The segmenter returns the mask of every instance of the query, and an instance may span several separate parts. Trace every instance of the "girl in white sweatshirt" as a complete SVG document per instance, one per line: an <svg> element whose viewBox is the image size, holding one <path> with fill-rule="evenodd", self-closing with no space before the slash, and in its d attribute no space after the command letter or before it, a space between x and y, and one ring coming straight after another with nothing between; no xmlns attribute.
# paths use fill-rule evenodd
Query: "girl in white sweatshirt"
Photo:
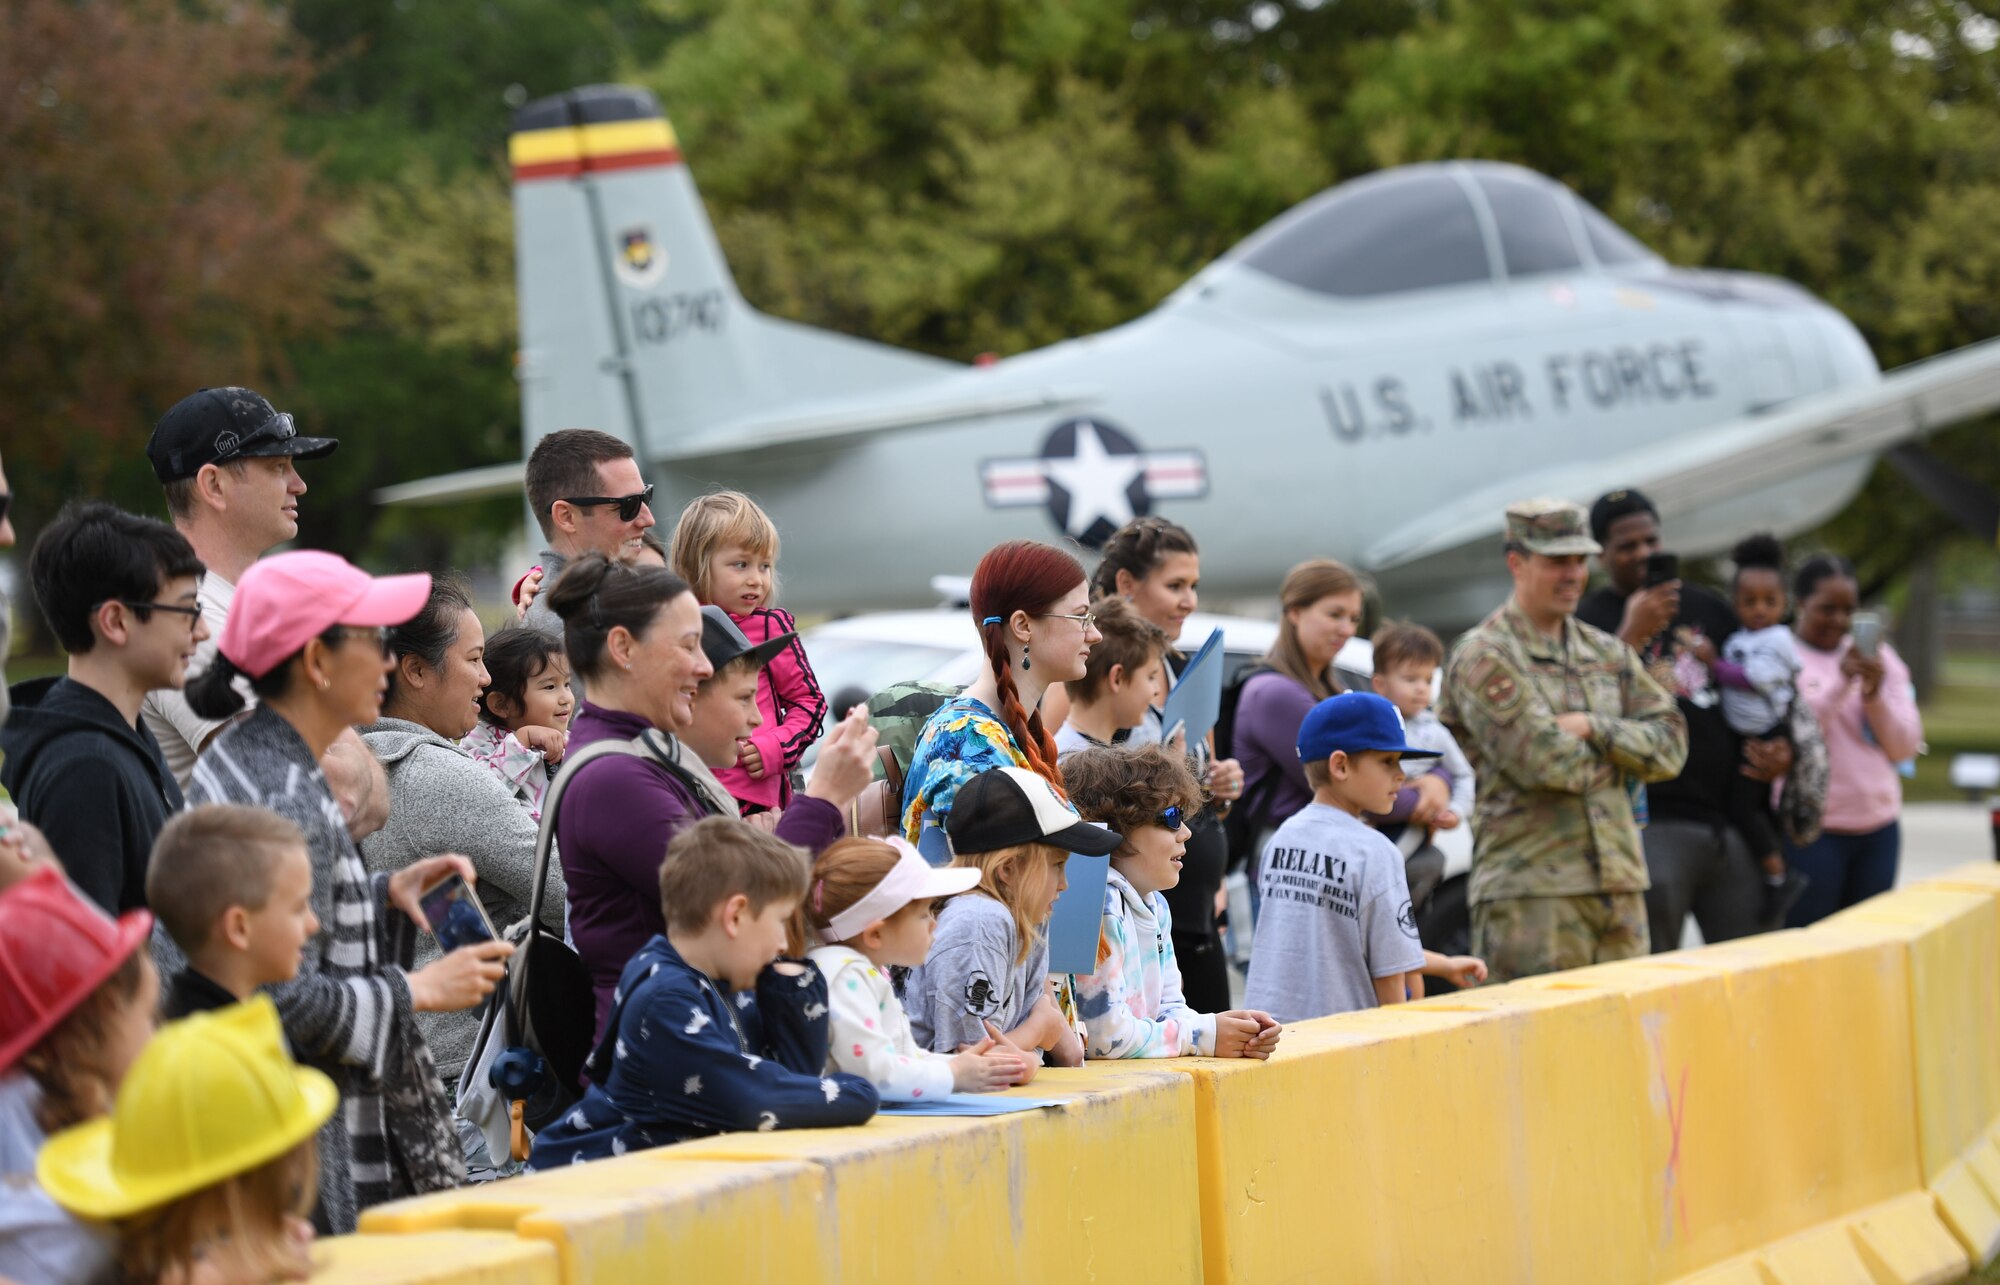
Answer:
<svg viewBox="0 0 2000 1285"><path fill-rule="evenodd" d="M888 975L892 966L915 967L925 961L935 924L934 901L971 890L981 875L976 868L933 868L903 839L849 838L832 844L816 859L804 911L823 944L808 954L827 979L830 1011L829 1069L864 1076L876 1086L885 1102L935 1099L956 1092L990 1092L1025 1080L1028 1069L1021 1055L989 1026L987 1038L952 1055L920 1048Z"/></svg>

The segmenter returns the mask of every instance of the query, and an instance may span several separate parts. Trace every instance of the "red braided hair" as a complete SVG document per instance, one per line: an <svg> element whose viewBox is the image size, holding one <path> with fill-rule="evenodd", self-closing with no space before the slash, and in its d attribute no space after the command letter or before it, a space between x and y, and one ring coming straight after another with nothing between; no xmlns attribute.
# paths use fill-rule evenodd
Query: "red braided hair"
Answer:
<svg viewBox="0 0 2000 1285"><path fill-rule="evenodd" d="M1004 623L1018 610L1037 615L1058 604L1062 598L1085 583L1086 575L1080 562L1065 550L1044 543L1024 540L998 544L981 559L971 581L970 604L998 689L1002 716L1033 771L1061 787L1055 742L1044 726L1039 710L1029 713L1022 704L1013 675L1013 662Z"/></svg>

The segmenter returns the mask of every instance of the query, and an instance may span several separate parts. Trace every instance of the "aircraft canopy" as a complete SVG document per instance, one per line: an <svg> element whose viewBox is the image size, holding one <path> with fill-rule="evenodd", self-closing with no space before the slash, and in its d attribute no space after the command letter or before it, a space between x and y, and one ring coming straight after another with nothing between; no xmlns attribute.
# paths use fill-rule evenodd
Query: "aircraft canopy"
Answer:
<svg viewBox="0 0 2000 1285"><path fill-rule="evenodd" d="M1291 284L1323 294L1359 298L1543 274L1661 263L1656 255L1559 183L1521 167L1491 162L1450 162L1401 167L1347 182L1297 206L1242 243L1227 257Z"/></svg>

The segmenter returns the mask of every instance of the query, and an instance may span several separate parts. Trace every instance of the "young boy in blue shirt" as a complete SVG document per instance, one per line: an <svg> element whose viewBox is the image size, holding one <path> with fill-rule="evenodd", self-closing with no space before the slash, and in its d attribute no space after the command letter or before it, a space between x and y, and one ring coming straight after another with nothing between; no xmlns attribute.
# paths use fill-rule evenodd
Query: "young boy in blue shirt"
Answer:
<svg viewBox="0 0 2000 1285"><path fill-rule="evenodd" d="M1394 843L1366 824L1362 814L1388 811L1405 779L1403 760L1436 758L1438 753L1408 744L1402 717L1388 700L1372 693L1349 692L1319 702L1301 724L1297 747L1314 800L1281 825L1263 850L1260 909L1244 1003L1285 1023L1422 997L1422 973L1446 976L1466 986L1484 978L1484 964L1468 957L1447 957L1423 950L1411 908L1402 855Z"/></svg>
<svg viewBox="0 0 2000 1285"><path fill-rule="evenodd" d="M826 981L810 962L778 961L808 884L808 857L799 849L736 818L703 819L674 837L660 870L660 888L667 933L647 941L622 972L604 1038L585 1067L591 1083L579 1105L536 1138L528 1168L542 1170L722 1132L860 1124L876 1113L879 1095L869 1080L845 1073L823 1074L829 1048Z"/></svg>

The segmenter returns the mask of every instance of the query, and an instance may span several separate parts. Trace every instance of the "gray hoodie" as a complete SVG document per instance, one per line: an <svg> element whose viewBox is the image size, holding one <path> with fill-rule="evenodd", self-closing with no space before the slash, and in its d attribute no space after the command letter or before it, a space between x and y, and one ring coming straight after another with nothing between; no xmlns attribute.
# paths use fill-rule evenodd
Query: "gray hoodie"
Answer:
<svg viewBox="0 0 2000 1285"><path fill-rule="evenodd" d="M384 766L392 799L386 826L361 842L362 859L370 871L397 871L426 856L454 852L467 855L478 873L477 890L490 919L501 932L528 914L538 827L504 785L454 743L419 723L385 717L362 731L363 740ZM452 1013L419 1013L417 1017L443 1078L455 1082L477 1034L481 1008ZM564 923L566 900L561 867L551 859L543 916L545 923ZM415 964L420 968L440 956L434 937L420 937Z"/></svg>

